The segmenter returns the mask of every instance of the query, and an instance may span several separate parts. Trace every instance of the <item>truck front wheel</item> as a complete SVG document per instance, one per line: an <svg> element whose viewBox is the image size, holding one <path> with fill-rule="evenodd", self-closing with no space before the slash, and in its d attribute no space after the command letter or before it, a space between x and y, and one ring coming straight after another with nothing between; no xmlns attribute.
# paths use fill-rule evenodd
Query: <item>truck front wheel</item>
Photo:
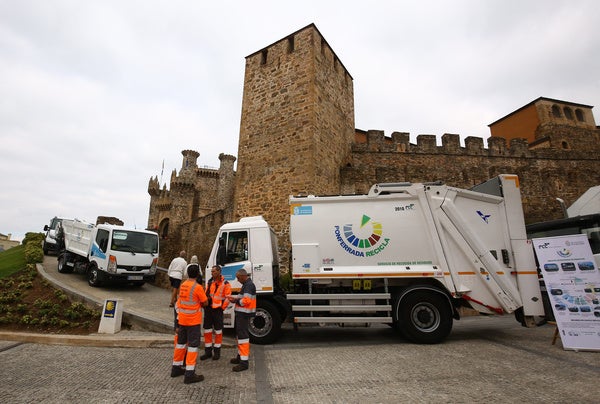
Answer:
<svg viewBox="0 0 600 404"><path fill-rule="evenodd" d="M415 290L401 297L396 303L395 312L399 327L404 336L412 342L424 344L433 344L438 343L445 339L451 331L453 322L452 309L448 300L443 294L434 291L422 290Z"/></svg>
<svg viewBox="0 0 600 404"><path fill-rule="evenodd" d="M252 343L263 345L275 342L279 337L281 333L281 316L279 311L275 305L269 301L258 300L257 304L256 315L250 320L249 327L250 338Z"/></svg>
<svg viewBox="0 0 600 404"><path fill-rule="evenodd" d="M89 266L88 273L88 284L93 287L97 287L101 285L101 277L100 272L97 266L93 264Z"/></svg>

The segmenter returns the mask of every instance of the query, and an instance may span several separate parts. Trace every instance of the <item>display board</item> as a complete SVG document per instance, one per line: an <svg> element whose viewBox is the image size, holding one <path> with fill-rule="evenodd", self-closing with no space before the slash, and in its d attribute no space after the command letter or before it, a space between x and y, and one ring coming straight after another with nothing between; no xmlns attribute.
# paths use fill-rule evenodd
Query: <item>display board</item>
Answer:
<svg viewBox="0 0 600 404"><path fill-rule="evenodd" d="M536 238L532 240L543 276L564 349L577 350L600 350L600 272L595 263L593 255L586 234L541 238Z"/></svg>

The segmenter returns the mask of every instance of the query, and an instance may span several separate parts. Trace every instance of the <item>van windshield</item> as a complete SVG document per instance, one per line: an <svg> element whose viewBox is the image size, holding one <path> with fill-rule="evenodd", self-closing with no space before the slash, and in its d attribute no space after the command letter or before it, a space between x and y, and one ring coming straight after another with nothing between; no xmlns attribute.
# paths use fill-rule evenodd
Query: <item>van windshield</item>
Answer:
<svg viewBox="0 0 600 404"><path fill-rule="evenodd" d="M136 253L149 253L154 254L158 253L158 235L154 234L142 233L134 231L120 230L114 230L112 240L111 249L115 251L122 251Z"/></svg>

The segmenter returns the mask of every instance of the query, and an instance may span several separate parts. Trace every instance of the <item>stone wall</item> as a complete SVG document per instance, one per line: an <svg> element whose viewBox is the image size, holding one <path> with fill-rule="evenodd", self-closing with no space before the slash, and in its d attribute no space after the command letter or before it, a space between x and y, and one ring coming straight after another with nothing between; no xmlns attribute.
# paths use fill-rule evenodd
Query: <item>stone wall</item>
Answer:
<svg viewBox="0 0 600 404"><path fill-rule="evenodd" d="M504 138L488 138L488 148L483 148L483 139L470 137L465 139L465 147L461 147L459 135L449 134L442 135L442 144L437 146L435 137L430 135L417 136L417 144L410 144L408 133L393 133L391 137L385 137L382 131L367 131L367 142L354 144L351 163L342 169L341 194L367 193L372 184L383 182L427 182L440 180L449 185L466 189L503 173L517 174L520 179L526 221L530 223L562 217L562 212L555 198L561 196L569 205L591 186L600 183L600 171L598 167L599 153L598 130L571 133L569 138L572 143L578 145L578 149L540 149L530 150L525 139L512 139L508 145ZM555 143L559 143L566 133L545 133Z"/></svg>

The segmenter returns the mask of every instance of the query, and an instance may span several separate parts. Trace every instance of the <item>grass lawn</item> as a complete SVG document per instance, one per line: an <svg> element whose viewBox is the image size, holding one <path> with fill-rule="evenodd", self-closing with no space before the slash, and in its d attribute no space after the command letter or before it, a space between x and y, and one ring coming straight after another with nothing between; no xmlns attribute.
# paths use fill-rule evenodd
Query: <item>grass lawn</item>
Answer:
<svg viewBox="0 0 600 404"><path fill-rule="evenodd" d="M25 256L25 245L20 245L2 252L0 252L0 279L8 276L23 269L26 265Z"/></svg>

